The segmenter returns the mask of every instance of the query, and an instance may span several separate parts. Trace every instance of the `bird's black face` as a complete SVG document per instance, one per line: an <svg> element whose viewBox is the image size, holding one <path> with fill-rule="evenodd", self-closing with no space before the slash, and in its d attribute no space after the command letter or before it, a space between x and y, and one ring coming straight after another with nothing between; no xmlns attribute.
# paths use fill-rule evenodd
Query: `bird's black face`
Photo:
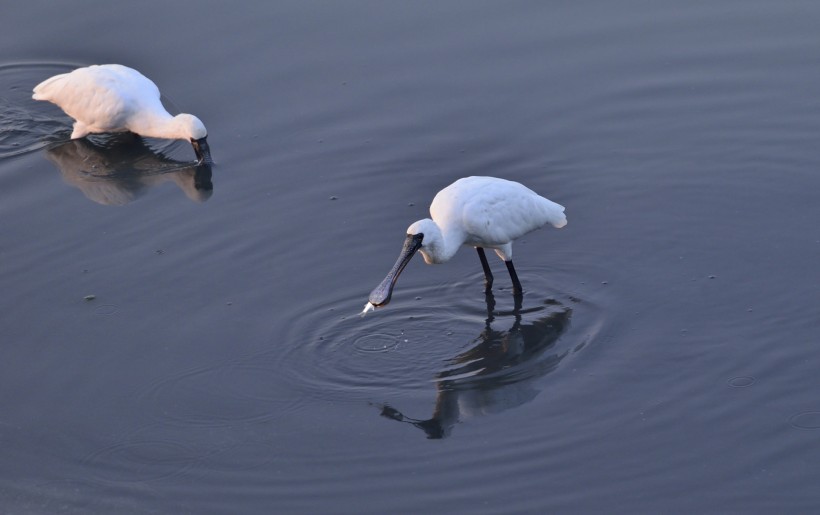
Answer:
<svg viewBox="0 0 820 515"><path fill-rule="evenodd" d="M418 249L422 246L423 234L408 234L404 242L402 250L400 255L393 267L382 282L370 293L369 302L376 307L380 307L388 304L391 298L393 288L400 274Z"/></svg>
<svg viewBox="0 0 820 515"><path fill-rule="evenodd" d="M211 157L210 152L209 146L207 142L207 137L205 137L195 140L191 140L192 145L196 154L198 161L203 164L212 165L213 161Z"/></svg>

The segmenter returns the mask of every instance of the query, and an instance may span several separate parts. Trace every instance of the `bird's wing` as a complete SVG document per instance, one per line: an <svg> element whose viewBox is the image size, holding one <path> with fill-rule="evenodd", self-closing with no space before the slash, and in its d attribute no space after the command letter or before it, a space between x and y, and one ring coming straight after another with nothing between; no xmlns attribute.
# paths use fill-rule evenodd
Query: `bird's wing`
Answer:
<svg viewBox="0 0 820 515"><path fill-rule="evenodd" d="M115 64L116 65L104 65L112 75L116 76L121 88L125 89L127 84L128 94L137 95L147 98L154 97L159 100L161 95L159 89L154 82L138 71L129 67Z"/></svg>
<svg viewBox="0 0 820 515"><path fill-rule="evenodd" d="M137 111L139 99L132 84L127 80L123 80L122 73L100 66L78 69L68 74L59 75L46 80L35 88L35 98L48 100L59 106L65 113L85 125L99 129L117 129L126 126L131 115ZM143 84L143 88L148 86Z"/></svg>
<svg viewBox="0 0 820 515"><path fill-rule="evenodd" d="M464 203L462 214L462 224L474 240L488 244L502 244L510 242L538 228L551 221L552 213L545 210L544 199L525 187L516 184L506 188L494 188L490 186L483 188L480 193Z"/></svg>

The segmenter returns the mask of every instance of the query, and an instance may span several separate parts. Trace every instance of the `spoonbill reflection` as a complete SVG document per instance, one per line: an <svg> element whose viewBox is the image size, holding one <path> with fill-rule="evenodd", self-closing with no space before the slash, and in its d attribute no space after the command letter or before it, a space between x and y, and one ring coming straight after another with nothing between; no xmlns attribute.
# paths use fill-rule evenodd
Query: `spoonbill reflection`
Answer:
<svg viewBox="0 0 820 515"><path fill-rule="evenodd" d="M205 202L213 194L212 167L205 163L181 162L171 159L147 146L142 138L120 133L106 138L71 140L49 147L44 154L60 171L65 182L79 189L92 201L105 205L125 205L137 199L150 188L169 181L176 183L188 198L196 202Z"/></svg>
<svg viewBox="0 0 820 515"><path fill-rule="evenodd" d="M506 331L497 330L492 327L496 315L492 291L486 293L487 315L484 331L474 340L475 346L448 360L450 366L436 376L436 402L430 419L417 419L409 417L390 405L381 405L381 416L412 425L424 431L428 439L439 439L449 436L456 424L467 419L498 413L523 405L533 400L542 388L537 379L555 370L570 352L566 350L545 355L569 328L573 310L553 300L542 316L530 322L522 323L522 315L539 312L545 308L521 310L521 296L516 296L512 326ZM497 314L506 317L509 313Z"/></svg>
<svg viewBox="0 0 820 515"><path fill-rule="evenodd" d="M437 193L430 206L431 219L422 219L412 224L407 230L407 236L398 260L382 282L371 292L362 314L388 303L398 277L416 251L420 251L427 264L439 264L450 260L462 245L468 245L476 248L484 271L486 291L491 290L493 277L483 248L492 248L504 262L512 280L514 294L521 294L522 288L512 261L512 241L549 223L559 229L568 223L562 206L539 195L520 183L492 177L469 177L460 179Z"/></svg>
<svg viewBox="0 0 820 515"><path fill-rule="evenodd" d="M53 102L75 121L70 139L82 138L91 133L122 132L130 131L143 136L170 139L182 139L190 141L200 162L212 164L205 126L197 117L189 114L170 115L161 103L159 89L152 81L134 69L119 64L91 65L76 69L69 73L56 75L38 84L34 89L33 99Z"/></svg>

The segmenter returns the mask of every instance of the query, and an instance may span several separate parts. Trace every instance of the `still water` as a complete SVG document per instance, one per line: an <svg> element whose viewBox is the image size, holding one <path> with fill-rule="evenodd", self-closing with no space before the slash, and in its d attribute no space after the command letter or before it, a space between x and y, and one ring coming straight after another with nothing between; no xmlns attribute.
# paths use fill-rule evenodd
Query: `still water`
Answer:
<svg viewBox="0 0 820 515"><path fill-rule="evenodd" d="M820 505L820 311L820 212L815 198L820 187L820 3L718 0L709 2L279 2L268 5L214 2L58 3L31 1L4 8L0 50L0 512L13 514L148 513L695 513L815 512ZM503 265L493 257L495 295L484 296L481 265L468 248L446 265L426 266L419 257L405 269L389 306L361 318L357 314L393 262L410 223L424 217L436 191L467 175L491 175L518 181L567 207L568 227L536 231L516 243L516 266L526 293L517 307ZM68 141L71 121L54 106L30 100L30 89L44 78L82 65L113 62L134 66L158 83L170 111L194 113L206 123L215 167L198 169L189 144L120 136Z"/></svg>

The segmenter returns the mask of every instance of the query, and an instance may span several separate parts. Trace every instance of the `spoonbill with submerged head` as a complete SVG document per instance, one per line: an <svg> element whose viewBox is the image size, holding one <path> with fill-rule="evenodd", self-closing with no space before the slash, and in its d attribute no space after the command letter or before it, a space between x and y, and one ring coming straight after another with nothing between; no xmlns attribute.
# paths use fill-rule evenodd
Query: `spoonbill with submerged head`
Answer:
<svg viewBox="0 0 820 515"><path fill-rule="evenodd" d="M563 206L541 196L519 183L492 177L469 177L460 179L437 193L430 206L431 219L422 219L412 224L407 230L407 236L398 260L382 282L371 292L362 314L388 303L398 277L417 250L421 253L427 264L439 264L450 260L462 245L476 247L484 272L486 290L491 290L493 277L483 248L492 248L505 263L512 280L514 294L521 295L522 288L512 262L512 241L549 223L558 228L563 227L567 222Z"/></svg>
<svg viewBox="0 0 820 515"><path fill-rule="evenodd" d="M197 117L189 114L170 115L161 103L159 90L153 82L136 70L116 64L90 66L76 69L69 73L56 75L38 84L34 89L33 99L49 101L60 107L64 112L75 120L71 139L81 138L91 133L122 132L129 131L142 136L169 139L182 139L190 141L199 161L206 164L212 164L205 126Z"/></svg>

